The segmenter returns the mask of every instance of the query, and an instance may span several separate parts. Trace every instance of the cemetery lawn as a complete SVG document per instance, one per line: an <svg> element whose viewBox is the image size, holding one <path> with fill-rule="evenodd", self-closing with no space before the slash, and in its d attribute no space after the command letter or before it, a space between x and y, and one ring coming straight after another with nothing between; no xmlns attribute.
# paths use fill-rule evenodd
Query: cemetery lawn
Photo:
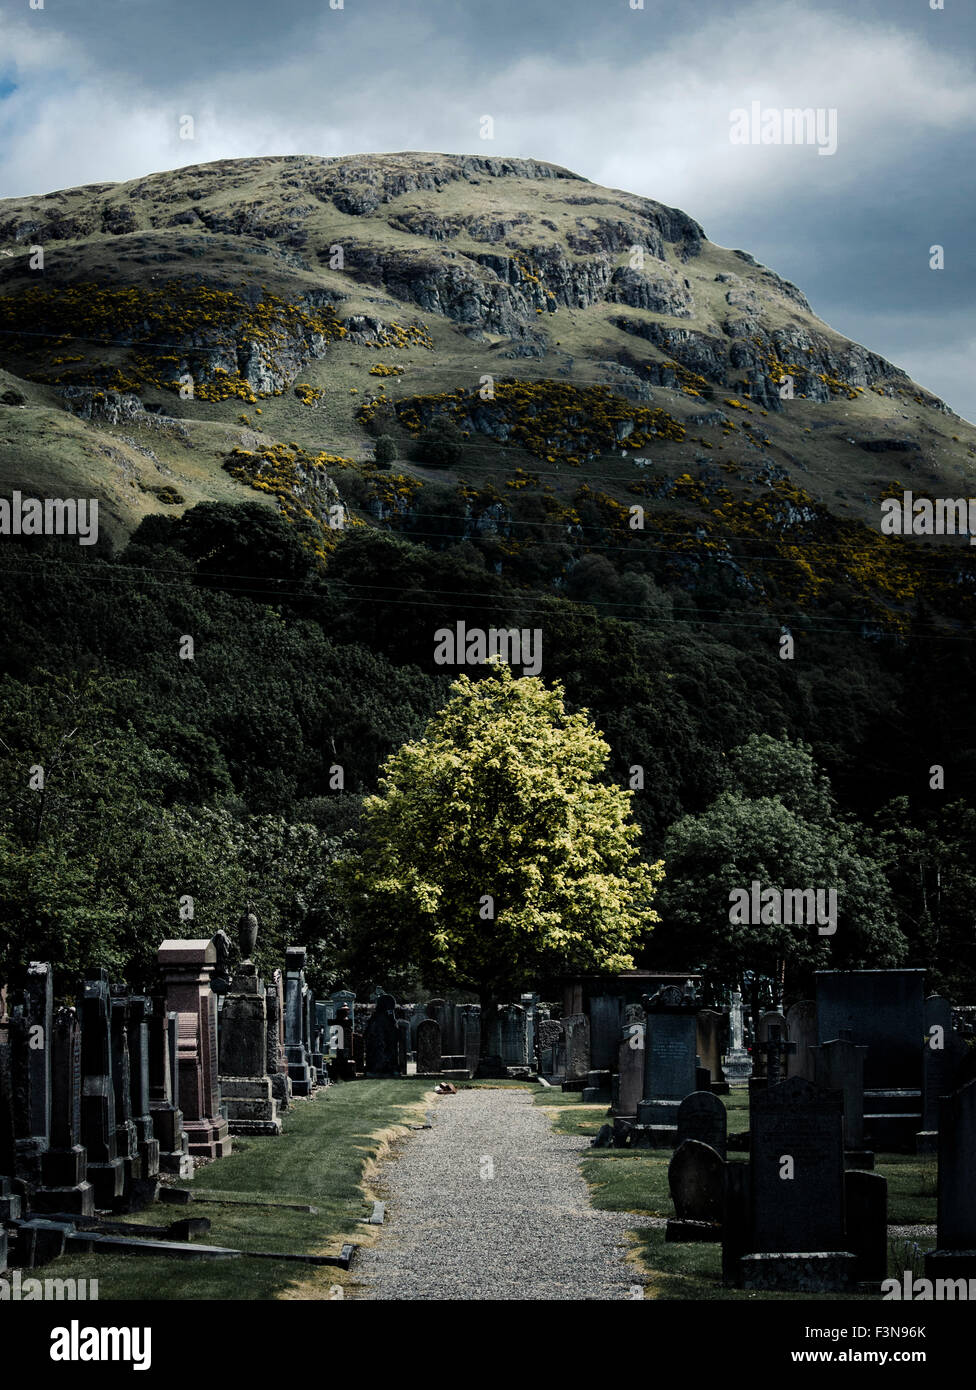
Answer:
<svg viewBox="0 0 976 1390"><path fill-rule="evenodd" d="M163 1225L183 1217L204 1216L212 1221L212 1231L195 1242L255 1251L338 1254L343 1241L368 1243L379 1229L360 1224L372 1209L362 1189L366 1164L375 1159L391 1134L411 1123L424 1123L424 1097L431 1092L430 1081L406 1079L342 1082L319 1091L309 1100L299 1100L283 1115L284 1133L277 1137L235 1138L233 1156L198 1169L193 1180L173 1186L187 1186L195 1194L189 1206L155 1205L142 1212L117 1219L140 1224ZM349 1275L336 1267L243 1258L192 1261L130 1255L68 1255L46 1267L50 1277L98 1279L99 1300L265 1300L280 1297L327 1299L330 1288L355 1276L355 1261ZM207 1202L207 1198L315 1206L317 1215L266 1207L219 1206Z"/></svg>

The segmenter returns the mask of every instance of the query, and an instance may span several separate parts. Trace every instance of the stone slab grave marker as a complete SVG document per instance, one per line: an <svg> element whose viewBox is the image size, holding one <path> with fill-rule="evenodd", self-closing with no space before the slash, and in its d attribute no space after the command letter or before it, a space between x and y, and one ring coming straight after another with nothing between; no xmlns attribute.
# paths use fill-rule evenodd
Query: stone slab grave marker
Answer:
<svg viewBox="0 0 976 1390"><path fill-rule="evenodd" d="M392 995L380 994L371 1017L366 1025L364 1036L365 1068L367 1077L387 1077L399 1075L399 1039L396 1014L396 1001Z"/></svg>
<svg viewBox="0 0 976 1390"><path fill-rule="evenodd" d="M550 1019L540 1019L537 1025L537 1052L539 1072L551 1081L562 1075L559 1070L561 1045L563 1037L563 1026L561 1021Z"/></svg>
<svg viewBox="0 0 976 1390"><path fill-rule="evenodd" d="M168 1012L177 1014L177 1035L179 1094L190 1156L213 1159L229 1156L232 1146L227 1120L221 1115L218 1076L216 997L209 987L216 962L216 951L211 939L165 940L159 948L158 958Z"/></svg>
<svg viewBox="0 0 976 1390"><path fill-rule="evenodd" d="M679 1144L669 1165L668 1173L669 1187L675 1210L675 1217L667 1222L666 1235L667 1241L698 1241L713 1242L721 1240L725 1187L726 1162L712 1147L695 1139L687 1139Z"/></svg>
<svg viewBox="0 0 976 1390"><path fill-rule="evenodd" d="M31 1211L63 1212L84 1216L94 1215L94 1190L87 1178L87 1151L81 1143L81 1024L74 1010L62 1008L54 1015L51 1036L51 1063L52 1097L49 1147L42 1157L42 1175L44 1186L32 1195Z"/></svg>
<svg viewBox="0 0 976 1390"><path fill-rule="evenodd" d="M940 1100L938 1154L938 1248L925 1255L926 1278L976 1278L976 1182L973 1177L976 1166L976 1079Z"/></svg>
<svg viewBox="0 0 976 1390"><path fill-rule="evenodd" d="M254 913L246 912L237 925L242 962L234 973L223 1001L220 1023L219 1050L221 1095L231 1135L278 1135L283 1131L269 1071L267 993L251 957L256 941L259 924Z"/></svg>
<svg viewBox="0 0 976 1390"><path fill-rule="evenodd" d="M727 1029L727 1021L725 1015L710 1009L702 1009L696 1017L697 1038L696 1047L701 1066L710 1072L710 1084L717 1094L726 1094L729 1088L723 1069L722 1054L722 1042Z"/></svg>
<svg viewBox="0 0 976 1390"><path fill-rule="evenodd" d="M590 1023L590 1071L611 1071L617 1062L616 1054L622 1027L625 1004L623 997L618 995L604 994L591 997L588 1010Z"/></svg>
<svg viewBox="0 0 976 1390"><path fill-rule="evenodd" d="M285 990L284 1006L285 1052L293 1095L300 1096L310 1096L316 1083L306 1042L307 1019L306 1014L306 1002L307 990L304 971L307 953L306 948L291 946L286 949L284 986Z"/></svg>
<svg viewBox="0 0 976 1390"><path fill-rule="evenodd" d="M809 1081L815 1081L814 1064L811 1049L818 1043L816 1002L812 1000L802 1000L792 1005L786 1012L786 1036L791 1042L796 1044L796 1051L786 1059L786 1074L788 1076L800 1076Z"/></svg>
<svg viewBox="0 0 976 1390"><path fill-rule="evenodd" d="M740 1259L743 1287L802 1290L845 1290L853 1277L855 1258L846 1245L844 1190L843 1099L796 1076L757 1092L752 1096L750 1161L751 1215L750 1251Z"/></svg>
<svg viewBox="0 0 976 1390"><path fill-rule="evenodd" d="M501 1057L502 1065L506 1067L524 1067L529 1065L528 1036L528 1020L524 1009L520 1005L508 1004L499 1007L493 1036L492 1051Z"/></svg>
<svg viewBox="0 0 976 1390"><path fill-rule="evenodd" d="M590 1069L590 1049L589 1020L583 1013L566 1016L562 1021L563 1029L563 1042L565 1057L565 1081L571 1083L584 1082Z"/></svg>
<svg viewBox="0 0 976 1390"><path fill-rule="evenodd" d="M141 1200L146 1203L156 1200L158 1193L158 1178L160 1171L160 1143L156 1134L150 1106L149 1067L149 1023L153 1010L153 1001L148 995L134 994L129 997L128 1041L130 1056L130 1079L132 1114L142 1166Z"/></svg>
<svg viewBox="0 0 976 1390"><path fill-rule="evenodd" d="M697 1091L685 1097L678 1108L676 1119L677 1130L676 1146L680 1146L685 1140L695 1140L707 1145L716 1151L722 1159L726 1158L727 1111L720 1098L709 1091Z"/></svg>
<svg viewBox="0 0 976 1390"><path fill-rule="evenodd" d="M178 1060L178 1021L176 1013L167 1012L165 996L156 996L149 1021L149 1105L154 1131L160 1145L160 1171L184 1178L192 1178L195 1170L194 1160L189 1155L187 1137L183 1129L183 1118L179 1103Z"/></svg>
<svg viewBox="0 0 976 1390"><path fill-rule="evenodd" d="M112 1207L123 1194L124 1175L122 1162L117 1153L117 1132L115 1108L115 1091L112 1074L111 999L107 972L103 968L89 972L84 982L81 1006L82 1041L81 1059L82 1077L81 1121L82 1143L87 1151L87 1180L93 1185L96 1207Z"/></svg>
<svg viewBox="0 0 976 1390"><path fill-rule="evenodd" d="M819 1043L839 1037L848 1029L854 1042L868 1047L864 1067L864 1143L875 1150L893 1152L915 1152L917 1135L922 1128L922 1086L924 1055L924 969L886 970L823 971L815 973Z"/></svg>
<svg viewBox="0 0 976 1390"><path fill-rule="evenodd" d="M752 1074L752 1060L745 1046L744 1017L744 1008L741 992L735 990L731 995L731 1001L729 1011L729 1049L723 1058L723 1073L729 1082L746 1080Z"/></svg>
<svg viewBox="0 0 976 1390"><path fill-rule="evenodd" d="M765 1060L765 1077L767 1087L779 1084L784 1078L785 1064L797 1051L797 1044L786 1039L779 1025L772 1022L769 1026L766 1038L761 1045L761 1051Z"/></svg>
<svg viewBox="0 0 976 1390"><path fill-rule="evenodd" d="M271 977L271 983L266 986L266 998L268 1031L267 1036L268 1054L266 1063L272 1087L272 1095L276 1102L280 1114L292 1104L292 1089L287 1058L285 1052L284 993L284 978L281 969L275 969Z"/></svg>
<svg viewBox="0 0 976 1390"><path fill-rule="evenodd" d="M637 1111L640 1144L656 1147L672 1147L677 1136L677 1112L683 1099L696 1090L696 1015L701 1005L692 991L684 992L668 984L642 1000L645 1012L645 1064L643 1092Z"/></svg>
<svg viewBox="0 0 976 1390"><path fill-rule="evenodd" d="M131 1210L142 1204L139 1196L143 1177L143 1160L139 1147L139 1140L132 1109L131 1058L129 1043L130 1021L130 1002L124 986L112 986L111 991L111 1024L113 1055L113 1077L117 1138L117 1152L123 1164L124 1178L123 1194L116 1205L118 1209Z"/></svg>
<svg viewBox="0 0 976 1390"><path fill-rule="evenodd" d="M441 1073L441 1027L435 1018L423 1019L418 1026L416 1053L418 1075L435 1075Z"/></svg>
<svg viewBox="0 0 976 1390"><path fill-rule="evenodd" d="M816 1084L828 1090L842 1092L844 1108L844 1136L845 1150L858 1153L860 1161L857 1166L873 1166L873 1154L863 1150L863 1074L867 1047L855 1044L848 1036L826 1042L811 1049L814 1064Z"/></svg>
<svg viewBox="0 0 976 1390"><path fill-rule="evenodd" d="M923 1108L922 1127L916 1137L916 1152L931 1153L937 1152L937 1147L940 1099L957 1088L957 1079L960 1065L968 1050L960 1034L953 1029L953 1014L951 1001L934 993L924 1000L924 1024L925 1044L923 1048Z"/></svg>
<svg viewBox="0 0 976 1390"><path fill-rule="evenodd" d="M639 1005L628 1005L625 1010L622 1036L618 1042L616 1075L614 1085L612 1108L613 1116L636 1120L637 1108L643 1093L644 1059L644 1014Z"/></svg>

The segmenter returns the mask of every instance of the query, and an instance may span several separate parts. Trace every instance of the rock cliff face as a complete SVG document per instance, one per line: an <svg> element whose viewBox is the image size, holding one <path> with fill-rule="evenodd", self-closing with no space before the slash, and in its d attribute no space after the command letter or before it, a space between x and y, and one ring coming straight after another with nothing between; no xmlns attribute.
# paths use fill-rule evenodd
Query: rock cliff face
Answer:
<svg viewBox="0 0 976 1390"><path fill-rule="evenodd" d="M897 454L905 470L936 475L953 443L962 465L971 463L969 427L883 357L841 336L816 317L801 291L744 251L722 249L686 213L640 196L596 186L566 168L531 159L405 153L327 158L304 156L226 161L0 203L0 370L85 428L141 427L154 419L207 424L223 458L244 441L240 426L311 457L363 458L374 408L389 400L394 424L419 431L445 411L471 435L561 466L585 467L604 452L650 448L681 472L740 451L748 469L797 470L822 483L818 495L846 497L832 472L866 474L856 493L867 503L891 478L876 471ZM278 455L255 472L238 461L230 475L281 500L284 477L300 511L320 516L332 497L311 498L297 451L291 467ZM496 402L477 393L485 383L508 383ZM381 505L391 514L406 505L395 487ZM831 456L816 437L830 426ZM43 271L31 265L37 246L44 249Z"/></svg>

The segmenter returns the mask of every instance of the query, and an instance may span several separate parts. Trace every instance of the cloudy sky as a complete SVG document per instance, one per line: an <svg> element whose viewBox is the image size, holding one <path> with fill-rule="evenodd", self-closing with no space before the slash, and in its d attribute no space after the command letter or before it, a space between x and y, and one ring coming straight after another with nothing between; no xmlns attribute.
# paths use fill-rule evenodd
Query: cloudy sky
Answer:
<svg viewBox="0 0 976 1390"><path fill-rule="evenodd" d="M538 0L341 0L214 0L0 0L0 198L110 180L218 158L295 153L327 155L405 149L533 156L565 165L589 179L682 207L721 245L744 248L800 286L823 319L901 365L968 419L976 420L973 215L976 8L964 0L838 0L823 3L642 0ZM755 101L764 108L811 107L837 111L837 153L820 156L816 147L731 144L730 113ZM179 140L180 116L194 116L196 139ZM929 269L929 247L944 246L945 270ZM494 119L494 140L480 138L484 115Z"/></svg>

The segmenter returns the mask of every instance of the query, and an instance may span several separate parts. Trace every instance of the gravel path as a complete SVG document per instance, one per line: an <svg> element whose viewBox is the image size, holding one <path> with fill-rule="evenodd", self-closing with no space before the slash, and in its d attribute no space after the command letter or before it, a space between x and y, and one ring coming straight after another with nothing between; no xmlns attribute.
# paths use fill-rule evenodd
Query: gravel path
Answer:
<svg viewBox="0 0 976 1390"><path fill-rule="evenodd" d="M379 1194L387 1203L387 1222L375 1246L361 1249L354 1271L364 1287L355 1296L371 1299L449 1300L624 1299L639 1297L640 1271L623 1260L629 1244L624 1233L636 1223L633 1214L597 1211L589 1205L588 1190L578 1167L578 1156L589 1144L585 1137L553 1135L547 1115L522 1089L470 1089L431 1101L432 1128L409 1135L382 1171Z"/></svg>

